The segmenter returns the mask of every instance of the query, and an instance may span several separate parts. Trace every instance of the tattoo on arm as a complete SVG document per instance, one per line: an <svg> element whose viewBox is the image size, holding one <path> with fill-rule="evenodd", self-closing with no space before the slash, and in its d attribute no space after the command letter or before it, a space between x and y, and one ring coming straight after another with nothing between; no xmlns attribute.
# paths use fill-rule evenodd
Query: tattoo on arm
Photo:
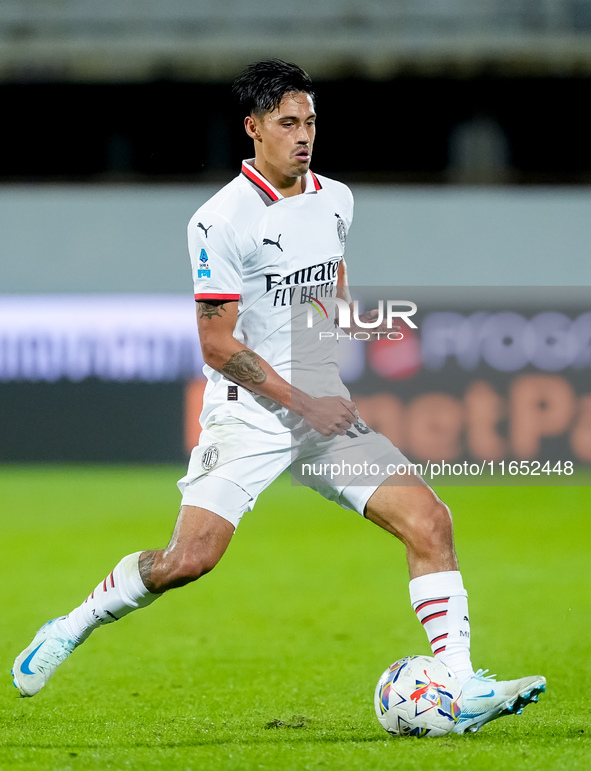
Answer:
<svg viewBox="0 0 591 771"><path fill-rule="evenodd" d="M266 381L267 376L262 367L258 356L253 351L238 351L232 355L223 368L223 372L228 375L230 379L245 383L261 384Z"/></svg>
<svg viewBox="0 0 591 771"><path fill-rule="evenodd" d="M199 318L206 318L210 319L214 316L222 317L222 314L218 311L222 311L226 312L225 304L224 302L218 303L211 303L203 301L199 301Z"/></svg>

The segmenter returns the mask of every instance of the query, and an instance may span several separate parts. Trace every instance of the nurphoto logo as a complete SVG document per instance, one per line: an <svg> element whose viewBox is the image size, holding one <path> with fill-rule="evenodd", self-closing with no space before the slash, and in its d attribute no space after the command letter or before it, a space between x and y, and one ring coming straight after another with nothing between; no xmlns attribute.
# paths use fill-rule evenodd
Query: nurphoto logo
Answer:
<svg viewBox="0 0 591 771"><path fill-rule="evenodd" d="M357 331L340 333L337 331L319 331L319 339L343 338L366 341L384 338L395 341L404 339L400 324L394 324L395 319L404 322L409 328L417 329L417 325L409 318L417 312L417 306L414 302L406 300L381 300L377 301L376 316L368 320L364 320L357 300L352 303L353 309L351 314L351 306L342 298L336 297L332 299L336 306L335 325L342 330L350 330L353 326ZM313 328L316 321L329 319L329 315L324 305L315 298L308 298L307 329Z"/></svg>

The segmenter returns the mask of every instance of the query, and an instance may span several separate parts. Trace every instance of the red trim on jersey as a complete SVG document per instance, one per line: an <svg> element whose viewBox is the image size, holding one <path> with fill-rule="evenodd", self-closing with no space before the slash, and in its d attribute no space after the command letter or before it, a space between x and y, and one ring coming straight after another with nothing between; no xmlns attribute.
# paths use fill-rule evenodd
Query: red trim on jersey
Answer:
<svg viewBox="0 0 591 771"><path fill-rule="evenodd" d="M265 183L261 177L247 164L243 162L241 171L247 178L267 195L271 198L272 201L277 201L281 199L273 190L270 186Z"/></svg>
<svg viewBox="0 0 591 771"><path fill-rule="evenodd" d="M195 295L195 301L208 300L216 299L219 300L240 300L240 294L229 294L207 293L200 293Z"/></svg>
<svg viewBox="0 0 591 771"><path fill-rule="evenodd" d="M321 184L313 172L310 169L310 173L314 183L315 190L317 191L323 188Z"/></svg>

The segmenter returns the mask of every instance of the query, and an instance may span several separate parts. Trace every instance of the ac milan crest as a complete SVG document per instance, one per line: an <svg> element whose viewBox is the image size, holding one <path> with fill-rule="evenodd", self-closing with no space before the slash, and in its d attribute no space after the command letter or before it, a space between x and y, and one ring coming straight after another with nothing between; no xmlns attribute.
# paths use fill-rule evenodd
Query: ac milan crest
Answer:
<svg viewBox="0 0 591 771"><path fill-rule="evenodd" d="M206 471L208 471L215 467L218 461L219 457L219 452L217 446L211 445L204 450L201 461L202 468Z"/></svg>
<svg viewBox="0 0 591 771"><path fill-rule="evenodd" d="M346 238L346 228L344 220L337 214L334 215L337 217L337 231L340 243L343 249L345 248Z"/></svg>

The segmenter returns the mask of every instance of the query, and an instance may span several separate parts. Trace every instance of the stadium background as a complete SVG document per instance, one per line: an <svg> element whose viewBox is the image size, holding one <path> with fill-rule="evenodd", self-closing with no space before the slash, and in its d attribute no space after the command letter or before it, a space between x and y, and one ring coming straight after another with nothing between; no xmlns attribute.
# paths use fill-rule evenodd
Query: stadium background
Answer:
<svg viewBox="0 0 591 771"><path fill-rule="evenodd" d="M0 12L0 93L5 114L0 167L0 248L2 256L0 327L1 460L179 461L195 438L200 389L200 362L194 334L184 228L192 212L232 175L251 150L229 92L230 79L247 63L264 55L296 59L316 81L320 121L313 168L351 184L356 197L356 218L347 249L352 285L461 287L494 286L578 287L557 301L549 290L525 310L519 296L510 308L498 306L502 293L491 293L489 313L505 310L529 320L544 310L561 313L537 336L551 358L525 356L520 366L484 363L478 369L454 366L451 350L444 379L421 378L420 349L411 354L415 363L398 366L388 361L393 349L357 348L366 370L357 370L350 389L379 375L373 391L391 394L406 413L411 398L446 392L458 417L457 441L436 441L450 428L424 418L433 439L422 443L422 455L439 452L446 459L479 457L467 441L466 395L477 382L487 384L502 402L498 431L510 435L511 387L516 376L531 375L532 422L547 423L527 453L508 444L494 457L570 457L587 464L591 459L590 398L587 387L591 326L586 295L590 266L591 156L588 102L591 67L591 4L583 0L548 0L542 3L396 2L299 4L297 11L272 2L229 2L218 8L206 2L138 3L5 1ZM444 293L456 312L465 313L471 292ZM392 412L388 431L398 441L405 428ZM554 421L551 400L572 403ZM176 331L167 314L175 301ZM499 344L516 330L503 327ZM513 374L497 388L498 373Z"/></svg>
<svg viewBox="0 0 591 771"><path fill-rule="evenodd" d="M502 457L569 457L589 465L589 292L591 0L303 0L291 5L263 0L4 0L0 5L0 444L1 567L3 635L0 639L0 767L24 769L151 768L379 771L433 769L588 769L589 763L589 516L588 473L576 476L578 487L519 487L436 486L454 513L456 541L470 598L473 661L507 678L541 671L548 679L548 695L519 718L500 719L477 735L430 742L396 742L384 734L373 715L372 688L382 670L397 656L428 651L428 644L408 605L405 551L376 527L282 478L263 494L215 574L92 636L35 699L17 699L8 674L12 661L42 622L75 607L124 554L166 543L180 498L173 482L183 474L202 386L185 231L189 216L217 187L232 178L251 149L229 99L229 83L244 64L274 55L297 61L314 76L319 96L319 134L312 168L352 185L357 213L347 246L352 281L362 295L367 286L404 287L405 299L421 298L419 333L395 358L361 342L346 358L347 377L370 417L414 452L473 458L495 451ZM528 425L512 427L516 399L526 397ZM424 432L408 436L418 416ZM528 438L529 447L516 448L514 438Z"/></svg>

